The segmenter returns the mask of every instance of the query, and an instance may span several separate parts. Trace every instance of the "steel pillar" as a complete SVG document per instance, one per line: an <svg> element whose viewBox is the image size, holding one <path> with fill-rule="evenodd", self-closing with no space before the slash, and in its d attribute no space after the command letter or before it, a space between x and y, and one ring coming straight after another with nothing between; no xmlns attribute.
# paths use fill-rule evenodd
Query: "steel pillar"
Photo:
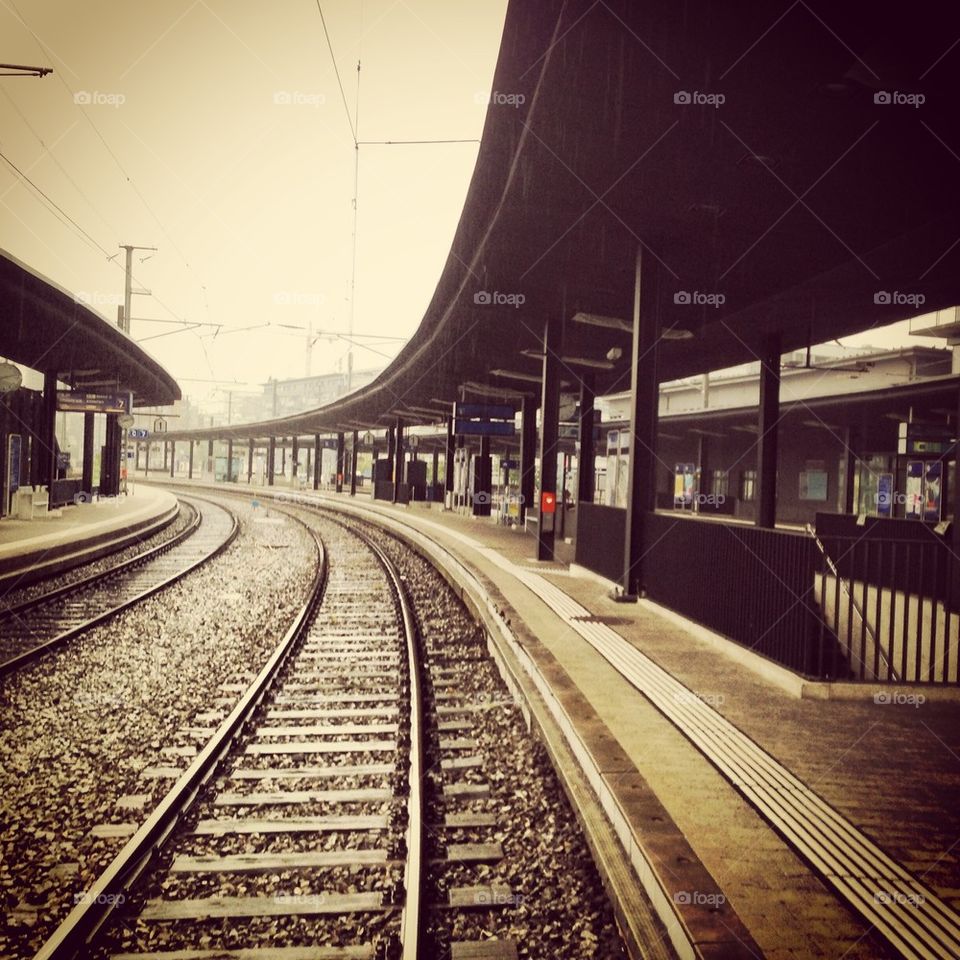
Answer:
<svg viewBox="0 0 960 960"><path fill-rule="evenodd" d="M150 464L150 452L152 443L148 440L145 445L145 450L144 473L145 478L149 476Z"/></svg>
<svg viewBox="0 0 960 960"><path fill-rule="evenodd" d="M472 515L487 517L491 515L492 483L492 474L490 450L490 437L483 434L480 438L480 451L479 456L475 462L476 475L476 485L479 489L474 489L474 501L472 505Z"/></svg>
<svg viewBox="0 0 960 960"><path fill-rule="evenodd" d="M537 403L534 397L524 396L522 403L521 436L520 443L520 507L519 518L521 525L524 523L526 511L533 506L535 489L535 463L537 440L536 415Z"/></svg>
<svg viewBox="0 0 960 960"><path fill-rule="evenodd" d="M274 486L274 480L276 453L276 436L271 436L268 443L267 466L267 482L269 486Z"/></svg>
<svg viewBox="0 0 960 960"><path fill-rule="evenodd" d="M321 439L319 434L315 434L314 439L314 459L312 485L314 490L319 489L322 470L322 452Z"/></svg>
<svg viewBox="0 0 960 960"><path fill-rule="evenodd" d="M780 380L780 344L778 338L772 338L761 360L757 456L757 500L756 525L765 528L774 528L776 521L779 406Z"/></svg>
<svg viewBox="0 0 960 960"><path fill-rule="evenodd" d="M543 507L545 495L551 495L556 510L558 430L560 383L560 353L562 337L562 317L552 317L545 323L543 339L543 352L542 395L541 404L542 416L540 440L540 483L538 503L538 525L537 560L554 560L554 553L556 512L544 514Z"/></svg>
<svg viewBox="0 0 960 960"><path fill-rule="evenodd" d="M387 443L386 458L389 463L389 478L392 482L396 479L394 473L394 466L396 443L395 442L395 428L391 427L387 429L386 438Z"/></svg>
<svg viewBox="0 0 960 960"><path fill-rule="evenodd" d="M166 472L169 467L169 441L164 439L163 444L163 471Z"/></svg>
<svg viewBox="0 0 960 960"><path fill-rule="evenodd" d="M229 483L233 482L233 440L230 438L227 442L227 455L226 478L226 482Z"/></svg>
<svg viewBox="0 0 960 960"><path fill-rule="evenodd" d="M654 510L656 499L656 484L655 479L658 400L657 350L660 325L659 264L651 257L644 257L642 246L637 251L635 269L635 289L633 315L630 420L630 443L624 554L624 570L621 585L624 598L633 599L643 592L644 531L646 514Z"/></svg>
<svg viewBox="0 0 960 960"><path fill-rule="evenodd" d="M43 398L43 417L40 437L39 452L41 467L40 482L47 485L48 490L52 490L52 484L56 477L57 470L56 441L57 385L56 372L47 371L44 375ZM48 502L48 510L53 508L52 497Z"/></svg>
<svg viewBox="0 0 960 960"><path fill-rule="evenodd" d="M855 450L857 440L855 431L852 427L846 429L844 443L845 469L844 510L845 514L855 514L856 506L854 502L855 473L857 461Z"/></svg>
<svg viewBox="0 0 960 960"><path fill-rule="evenodd" d="M255 441L251 438L248 442L248 452L247 475L248 486L252 481L253 465L255 446Z"/></svg>
<svg viewBox="0 0 960 960"><path fill-rule="evenodd" d="M394 459L394 472L393 499L394 504L398 502L398 490L404 479L404 472L403 468L404 462L404 424L402 418L398 417L395 428Z"/></svg>
<svg viewBox="0 0 960 960"><path fill-rule="evenodd" d="M582 376L580 387L580 399L577 500L592 503L594 499L595 470L594 419L594 374L587 373Z"/></svg>
<svg viewBox="0 0 960 960"><path fill-rule="evenodd" d="M192 439L189 441L188 458L188 479L193 479L194 459L194 451L195 443ZM147 449L149 450L149 445L147 445Z"/></svg>
<svg viewBox="0 0 960 960"><path fill-rule="evenodd" d="M95 414L91 412L85 412L83 422L82 478L81 483L82 491L88 495L92 493L93 487L94 436L95 432Z"/></svg>
<svg viewBox="0 0 960 960"><path fill-rule="evenodd" d="M436 493L438 486L439 458L439 448L434 446L432 453L432 464L431 483L433 490L433 495L432 499L436 501Z"/></svg>
<svg viewBox="0 0 960 960"><path fill-rule="evenodd" d="M170 440L170 477L175 478L176 450L176 441Z"/></svg>
<svg viewBox="0 0 960 960"><path fill-rule="evenodd" d="M336 436L337 445L336 450L336 476L335 493L343 493L343 483L345 468L345 440L343 432L338 432Z"/></svg>
<svg viewBox="0 0 960 960"><path fill-rule="evenodd" d="M453 497L455 457L454 424L452 416L447 416L446 421L446 437L444 467L444 499L445 509L453 506L452 495Z"/></svg>
<svg viewBox="0 0 960 960"><path fill-rule="evenodd" d="M354 430L352 435L351 456L350 483L350 496L356 496L357 480L358 448L359 435L357 430Z"/></svg>
<svg viewBox="0 0 960 960"><path fill-rule="evenodd" d="M298 475L299 461L299 436L293 435L291 442L291 463L292 479L295 483Z"/></svg>

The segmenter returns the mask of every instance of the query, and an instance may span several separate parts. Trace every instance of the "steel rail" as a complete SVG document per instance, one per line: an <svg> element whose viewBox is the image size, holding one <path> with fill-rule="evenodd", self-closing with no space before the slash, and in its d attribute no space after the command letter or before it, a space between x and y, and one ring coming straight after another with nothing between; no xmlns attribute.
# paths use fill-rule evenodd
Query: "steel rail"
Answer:
<svg viewBox="0 0 960 960"><path fill-rule="evenodd" d="M229 752L270 689L323 598L328 568L326 552L321 538L311 530L317 554L316 574L309 595L267 662L208 742L193 760L146 821L140 827L35 955L35 960L69 960L81 954L118 904L118 895L131 887L192 805L200 790L215 773L220 762Z"/></svg>
<svg viewBox="0 0 960 960"><path fill-rule="evenodd" d="M365 543L375 555L387 574L399 602L404 628L407 650L410 690L410 746L409 750L406 846L407 854L404 871L404 904L401 917L401 939L403 960L417 960L422 923L422 882L424 863L423 837L424 801L423 681L418 645L418 630L411 600L396 566L381 547L368 536L338 518L331 518Z"/></svg>
<svg viewBox="0 0 960 960"><path fill-rule="evenodd" d="M139 592L134 596L55 636L5 661L0 664L0 678L15 672L27 664L33 662L84 632L107 621L145 599L173 584L202 565L221 554L232 544L239 532L239 521L237 515L222 507L233 518L230 533L214 549L173 574ZM202 511L198 511L197 528L202 524ZM161 552L168 552L167 544L163 544ZM145 562L138 559L136 565ZM123 572L115 569L110 573ZM182 545L182 540L175 545Z"/></svg>
<svg viewBox="0 0 960 960"><path fill-rule="evenodd" d="M196 515L187 527L169 540L149 548L133 557L122 561L105 570L90 574L76 581L56 587L40 595L0 609L0 620L19 616L48 602L62 598L137 565L160 554L184 541L200 528L200 510L195 510Z"/></svg>

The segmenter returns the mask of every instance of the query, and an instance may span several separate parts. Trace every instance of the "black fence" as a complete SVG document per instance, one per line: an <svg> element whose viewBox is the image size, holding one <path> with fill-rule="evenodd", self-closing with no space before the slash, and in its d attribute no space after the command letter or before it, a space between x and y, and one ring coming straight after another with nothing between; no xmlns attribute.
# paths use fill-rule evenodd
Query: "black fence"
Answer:
<svg viewBox="0 0 960 960"><path fill-rule="evenodd" d="M623 574L624 542L626 513L625 509L579 501L576 508L576 540L575 557L576 563L614 582L620 582Z"/></svg>
<svg viewBox="0 0 960 960"><path fill-rule="evenodd" d="M958 683L958 645L960 630L960 562L943 536L921 521L869 518L860 526L852 516L819 514L815 531L822 547L816 571L816 590L826 624L838 638L842 655L854 679L906 682Z"/></svg>
<svg viewBox="0 0 960 960"><path fill-rule="evenodd" d="M847 672L831 632L824 628L815 596L815 576L819 554L815 540L803 534L656 513L646 516L644 585L649 598L801 674L825 678Z"/></svg>

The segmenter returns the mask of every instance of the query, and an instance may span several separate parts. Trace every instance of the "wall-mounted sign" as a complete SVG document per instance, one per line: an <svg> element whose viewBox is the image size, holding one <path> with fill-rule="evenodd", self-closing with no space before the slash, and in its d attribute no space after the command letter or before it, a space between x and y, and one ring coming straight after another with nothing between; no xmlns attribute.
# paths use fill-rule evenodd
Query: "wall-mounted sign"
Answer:
<svg viewBox="0 0 960 960"><path fill-rule="evenodd" d="M925 462L923 498L923 520L931 522L939 522L941 518L942 502L942 489L943 461L937 460Z"/></svg>
<svg viewBox="0 0 960 960"><path fill-rule="evenodd" d="M150 436L150 431L144 428L130 428L128 431L128 438L136 440L147 440Z"/></svg>
<svg viewBox="0 0 960 960"><path fill-rule="evenodd" d="M877 495L877 515L881 517L891 517L893 509L894 477L892 473L883 473L878 476Z"/></svg>
<svg viewBox="0 0 960 960"><path fill-rule="evenodd" d="M128 397L124 395L105 395L89 393L81 391L65 391L57 390L57 410L67 412L88 412L110 414L123 414L128 413Z"/></svg>
<svg viewBox="0 0 960 960"><path fill-rule="evenodd" d="M920 519L923 511L923 481L924 465L922 461L908 461L906 471L906 489L905 516L909 519Z"/></svg>

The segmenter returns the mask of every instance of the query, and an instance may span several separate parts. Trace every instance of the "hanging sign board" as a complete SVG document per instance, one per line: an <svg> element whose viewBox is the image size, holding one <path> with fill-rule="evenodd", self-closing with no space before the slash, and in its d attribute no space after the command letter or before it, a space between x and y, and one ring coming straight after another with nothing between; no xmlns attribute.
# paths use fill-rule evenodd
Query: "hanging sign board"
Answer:
<svg viewBox="0 0 960 960"><path fill-rule="evenodd" d="M57 410L64 412L88 412L108 414L124 414L128 412L126 395L105 395L88 393L80 391L63 391L57 390Z"/></svg>

